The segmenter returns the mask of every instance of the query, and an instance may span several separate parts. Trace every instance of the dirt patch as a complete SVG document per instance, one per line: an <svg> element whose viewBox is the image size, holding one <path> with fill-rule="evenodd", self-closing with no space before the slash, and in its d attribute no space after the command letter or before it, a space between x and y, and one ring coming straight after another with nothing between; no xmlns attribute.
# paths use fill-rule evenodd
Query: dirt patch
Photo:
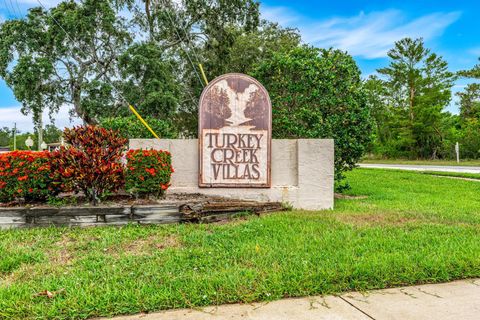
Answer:
<svg viewBox="0 0 480 320"><path fill-rule="evenodd" d="M38 273L38 264L23 264L17 269L11 272L0 277L0 287L8 288L8 287L17 282L26 281L35 277Z"/></svg>
<svg viewBox="0 0 480 320"><path fill-rule="evenodd" d="M67 266L72 264L77 257L81 257L85 249L86 244L90 244L101 239L97 236L87 235L76 238L68 234L62 234L61 239L53 243L51 247L46 250L46 254L48 259L50 263L59 265L63 265Z"/></svg>
<svg viewBox="0 0 480 320"><path fill-rule="evenodd" d="M253 215L249 216L235 217L223 220L213 222L210 224L217 225L236 226L244 224L250 221L251 219L251 217L259 217L256 215L254 216Z"/></svg>
<svg viewBox="0 0 480 320"><path fill-rule="evenodd" d="M118 256L122 254L134 256L150 255L159 250L163 250L169 248L176 248L181 247L181 243L179 238L175 235L160 236L156 235L152 235L148 237L143 239L139 239L117 246L109 248L106 252L114 256Z"/></svg>
<svg viewBox="0 0 480 320"><path fill-rule="evenodd" d="M338 193L335 193L334 196L335 199L367 199L368 197L369 196L362 195L358 196L342 194Z"/></svg>
<svg viewBox="0 0 480 320"><path fill-rule="evenodd" d="M375 213L371 214L342 214L335 216L336 220L344 223L363 226L366 225L370 226L377 225L402 225L407 223L416 222L417 219L400 216L396 214L384 213Z"/></svg>
<svg viewBox="0 0 480 320"><path fill-rule="evenodd" d="M171 236L167 236L162 242L156 243L155 242L155 247L158 249L175 248L177 248L181 246L180 242L177 236L175 236L169 235Z"/></svg>
<svg viewBox="0 0 480 320"><path fill-rule="evenodd" d="M71 249L69 247L70 240L66 240L66 236L64 239L52 244L52 248L45 251L44 253L46 259L38 262L30 263L24 263L11 272L0 277L0 287L8 287L15 283L22 283L27 282L33 279L38 279L49 276L66 272L75 259Z"/></svg>
<svg viewBox="0 0 480 320"><path fill-rule="evenodd" d="M75 245L75 240L71 238L66 235L62 235L62 237L59 241L55 242L52 249L47 251L47 255L49 259L49 261L55 265L70 265L73 261L73 256L72 252L71 247Z"/></svg>

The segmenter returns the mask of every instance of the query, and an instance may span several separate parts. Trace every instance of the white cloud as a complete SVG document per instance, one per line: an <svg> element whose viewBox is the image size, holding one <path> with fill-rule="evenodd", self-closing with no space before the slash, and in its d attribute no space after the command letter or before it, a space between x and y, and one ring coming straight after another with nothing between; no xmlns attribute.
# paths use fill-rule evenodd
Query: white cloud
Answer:
<svg viewBox="0 0 480 320"><path fill-rule="evenodd" d="M0 127L8 127L12 128L16 122L17 128L23 132L33 132L34 125L33 124L32 116L30 115L25 116L20 112L21 106L15 107L0 108ZM77 118L71 119L74 121L70 121L70 117L69 112L70 108L68 106L60 107L59 113L54 115L54 122L57 127L61 129L66 127L70 127L81 124L81 121ZM44 125L49 124L50 122L48 111L43 112Z"/></svg>
<svg viewBox="0 0 480 320"><path fill-rule="evenodd" d="M313 20L300 16L284 7L263 7L262 16L273 21L279 21L283 26L296 27L300 30L303 40L318 47L333 47L348 51L352 55L369 59L384 57L395 41L405 37L422 37L427 41L441 35L447 27L456 21L461 16L460 12L437 12L411 19L407 19L400 10L390 10L368 13L360 12L357 16L347 17L337 17L321 20Z"/></svg>
<svg viewBox="0 0 480 320"><path fill-rule="evenodd" d="M262 18L271 21L276 22L284 26L290 26L294 23L300 21L301 17L287 7L274 7L263 5L261 7L261 14Z"/></svg>
<svg viewBox="0 0 480 320"><path fill-rule="evenodd" d="M480 58L480 47L476 47L478 48L474 48L468 51L470 52L470 53L476 56L479 56Z"/></svg>

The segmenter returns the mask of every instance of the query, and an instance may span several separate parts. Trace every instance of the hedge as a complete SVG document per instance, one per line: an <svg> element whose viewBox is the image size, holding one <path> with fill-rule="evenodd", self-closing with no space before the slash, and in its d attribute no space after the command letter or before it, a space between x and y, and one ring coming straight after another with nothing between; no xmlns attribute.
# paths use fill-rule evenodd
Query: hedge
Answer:
<svg viewBox="0 0 480 320"><path fill-rule="evenodd" d="M48 152L22 151L7 152L9 153L0 154L0 201L5 202L12 201L17 198L23 198L26 200L43 200L56 195L61 191L61 186L55 183L52 176Z"/></svg>
<svg viewBox="0 0 480 320"><path fill-rule="evenodd" d="M159 196L163 195L170 185L170 178L174 170L171 164L171 155L168 151L156 150L129 150L127 153L127 167L125 179L127 184L125 186L127 191L138 196L152 195Z"/></svg>

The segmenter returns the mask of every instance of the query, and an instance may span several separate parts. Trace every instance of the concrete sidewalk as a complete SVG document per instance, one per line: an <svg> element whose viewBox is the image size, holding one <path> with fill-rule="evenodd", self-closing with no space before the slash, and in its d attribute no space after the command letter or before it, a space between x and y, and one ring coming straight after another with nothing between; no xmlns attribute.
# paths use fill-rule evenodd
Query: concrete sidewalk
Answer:
<svg viewBox="0 0 480 320"><path fill-rule="evenodd" d="M405 320L416 319L422 319L443 320L447 319L464 320L475 320L480 319L480 279L473 279L441 284L416 286L372 291L368 293L347 293L340 296L320 296L281 300L267 303L241 304L226 305L195 310L184 309L161 312L157 313L118 317L114 320L228 320L237 319L260 320L315 320L320 319L337 320L354 319L363 320L380 319L384 320L391 319Z"/></svg>

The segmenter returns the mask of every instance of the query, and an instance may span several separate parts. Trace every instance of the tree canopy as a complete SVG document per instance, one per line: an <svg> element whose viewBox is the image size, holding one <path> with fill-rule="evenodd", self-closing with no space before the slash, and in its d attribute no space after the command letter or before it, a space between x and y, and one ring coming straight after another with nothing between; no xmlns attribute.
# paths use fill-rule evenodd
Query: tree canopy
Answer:
<svg viewBox="0 0 480 320"><path fill-rule="evenodd" d="M32 8L24 19L8 20L0 26L0 74L12 89L16 97L21 103L25 114L32 113L35 120L46 107L54 114L64 103L73 106L74 113L86 123L96 123L96 114L92 106L101 103L103 108L123 102L113 98L114 93L109 81L116 76L116 61L119 55L130 42L131 37L127 30L125 21L119 17L111 1L105 0L84 0L78 3L74 1L64 1L46 12L43 8Z"/></svg>

